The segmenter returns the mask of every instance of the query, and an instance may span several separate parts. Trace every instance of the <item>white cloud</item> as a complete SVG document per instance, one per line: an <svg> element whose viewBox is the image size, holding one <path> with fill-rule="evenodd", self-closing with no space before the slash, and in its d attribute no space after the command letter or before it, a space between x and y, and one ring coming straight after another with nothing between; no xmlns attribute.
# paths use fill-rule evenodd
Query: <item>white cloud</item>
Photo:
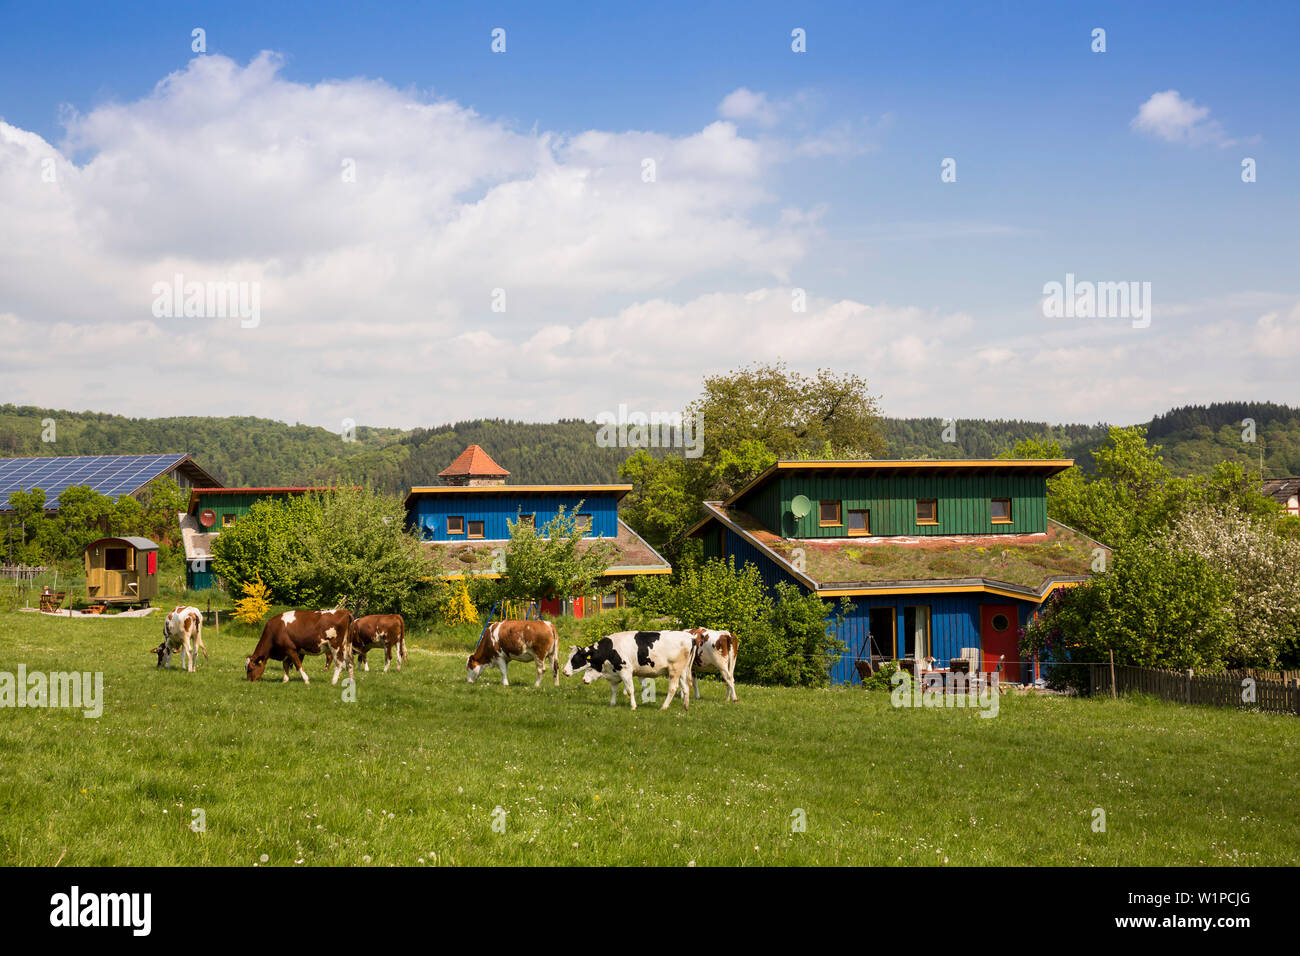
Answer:
<svg viewBox="0 0 1300 956"><path fill-rule="evenodd" d="M1151 330L1046 323L1031 303L1028 321L857 300L810 287L807 312L792 312L790 286L829 217L827 207L800 208L772 192L766 172L827 131L783 142L744 135L739 113L675 137L651 131L522 131L453 102L367 80L295 83L282 78L277 57L265 53L243 67L221 56L199 57L138 101L107 104L70 117L60 145L0 121L0 373L5 401L136 414L258 414L337 427L342 419L403 427L491 415L538 420L594 415L623 403L648 410L678 408L697 394L701 375L778 359L808 373L825 366L863 374L891 413L1123 420L1135 404L1154 412L1209 380L1231 397L1254 383L1284 401L1295 394L1291 368L1300 316L1293 300L1186 309L1176 325L1157 310ZM238 319L160 319L151 315L152 285L178 273L192 279L259 282L262 318L258 328L241 329ZM780 107L763 97L747 107L755 117ZM356 182L343 181L343 161L355 160ZM506 312L491 309L497 288L505 290ZM43 160L53 160L55 182L43 181ZM646 158L655 160L654 182L642 179Z"/></svg>
<svg viewBox="0 0 1300 956"><path fill-rule="evenodd" d="M1138 112L1130 122L1131 128L1138 132L1169 142L1193 145L1211 144L1223 147L1233 145L1236 140L1229 139L1218 121L1210 119L1210 109L1182 97L1176 89L1153 93L1139 108Z"/></svg>
<svg viewBox="0 0 1300 956"><path fill-rule="evenodd" d="M742 122L751 121L763 126L772 126L778 119L778 107L770 101L765 93L752 91L744 87L740 87L729 94L721 101L717 109L718 115L725 119Z"/></svg>

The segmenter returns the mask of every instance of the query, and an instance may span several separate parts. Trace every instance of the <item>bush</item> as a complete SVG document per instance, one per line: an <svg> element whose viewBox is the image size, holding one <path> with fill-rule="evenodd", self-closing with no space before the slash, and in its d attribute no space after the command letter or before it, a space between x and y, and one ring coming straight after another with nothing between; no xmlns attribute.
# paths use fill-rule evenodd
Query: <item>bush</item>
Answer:
<svg viewBox="0 0 1300 956"><path fill-rule="evenodd" d="M402 613L410 623L431 619L446 600L447 585L439 579L440 569L426 549L404 528L404 510L398 497L357 489L339 489L319 494L297 496L285 502L267 499L256 502L235 526L222 532L213 542L214 568L229 591L240 592L248 581L264 581L273 603L290 606L331 607L342 601L357 616L374 613Z"/></svg>
<svg viewBox="0 0 1300 956"><path fill-rule="evenodd" d="M264 619L271 608L269 589L259 580L244 582L242 589L243 598L236 602L233 616L241 622L251 626L258 624Z"/></svg>
<svg viewBox="0 0 1300 956"><path fill-rule="evenodd" d="M893 661L885 661L869 676L861 682L863 689L874 691L885 691L889 692L893 690L892 678L894 674L898 672L898 664ZM909 677L904 671L904 678Z"/></svg>

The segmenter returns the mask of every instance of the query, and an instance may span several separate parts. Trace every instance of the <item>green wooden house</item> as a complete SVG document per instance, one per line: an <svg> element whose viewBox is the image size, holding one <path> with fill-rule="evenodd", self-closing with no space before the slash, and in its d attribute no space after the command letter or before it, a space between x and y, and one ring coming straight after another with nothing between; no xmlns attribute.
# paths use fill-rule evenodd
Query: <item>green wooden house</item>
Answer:
<svg viewBox="0 0 1300 956"><path fill-rule="evenodd" d="M1054 589L1082 582L1105 564L1106 547L1046 516L1047 479L1073 466L1071 460L865 460L861 461L782 461L771 466L725 501L705 502L705 517L687 533L701 540L705 557L734 558L737 565L755 563L769 589L784 581L828 599L850 598L853 611L837 630L848 650L832 670L833 680L857 681L859 661L899 660L918 670L958 666L987 671L999 668L1004 680L1031 680L1038 676L1034 662L1019 660L1019 630Z"/></svg>

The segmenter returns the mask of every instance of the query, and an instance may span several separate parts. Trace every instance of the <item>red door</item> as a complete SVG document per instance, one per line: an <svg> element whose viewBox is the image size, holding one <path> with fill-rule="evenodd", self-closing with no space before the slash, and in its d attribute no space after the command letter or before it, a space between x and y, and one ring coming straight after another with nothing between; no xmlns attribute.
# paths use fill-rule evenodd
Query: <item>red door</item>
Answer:
<svg viewBox="0 0 1300 956"><path fill-rule="evenodd" d="M1000 656L1005 656L1002 674L1003 680L1019 682L1021 678L1018 647L1018 607L1013 604L981 605L981 633L982 671L989 672L995 670Z"/></svg>

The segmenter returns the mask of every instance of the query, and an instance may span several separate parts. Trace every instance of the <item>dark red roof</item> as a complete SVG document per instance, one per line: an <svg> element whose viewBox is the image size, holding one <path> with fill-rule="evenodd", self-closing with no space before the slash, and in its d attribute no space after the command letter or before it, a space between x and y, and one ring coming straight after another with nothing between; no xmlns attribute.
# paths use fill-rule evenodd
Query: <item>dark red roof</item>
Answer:
<svg viewBox="0 0 1300 956"><path fill-rule="evenodd" d="M511 473L500 467L478 444L472 444L463 451L452 464L439 473L438 477L455 477L460 476L483 477L507 477Z"/></svg>

